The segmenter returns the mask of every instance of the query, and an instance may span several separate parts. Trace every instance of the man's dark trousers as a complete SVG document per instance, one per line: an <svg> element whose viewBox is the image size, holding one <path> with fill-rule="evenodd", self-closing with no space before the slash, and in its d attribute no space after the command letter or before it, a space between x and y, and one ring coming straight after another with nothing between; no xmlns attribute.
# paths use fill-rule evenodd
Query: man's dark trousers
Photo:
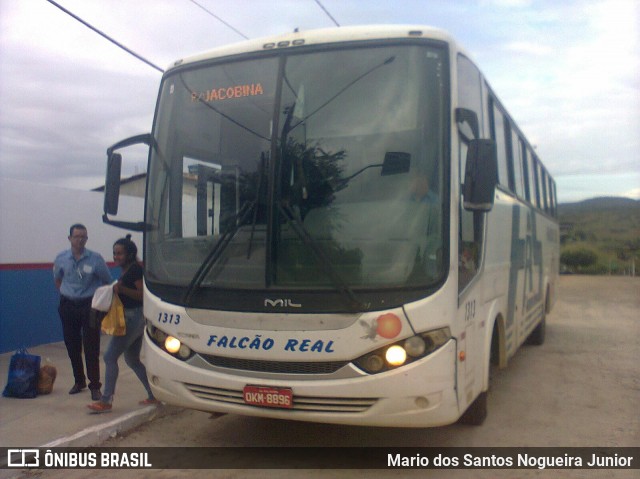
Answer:
<svg viewBox="0 0 640 479"><path fill-rule="evenodd" d="M75 384L82 387L86 386L86 379L89 378L89 390L101 390L99 363L100 343L100 322L91 319L91 298L73 300L62 296L59 307L59 313L62 323L64 340L72 366ZM83 347L84 351L87 373L86 378L82 360Z"/></svg>

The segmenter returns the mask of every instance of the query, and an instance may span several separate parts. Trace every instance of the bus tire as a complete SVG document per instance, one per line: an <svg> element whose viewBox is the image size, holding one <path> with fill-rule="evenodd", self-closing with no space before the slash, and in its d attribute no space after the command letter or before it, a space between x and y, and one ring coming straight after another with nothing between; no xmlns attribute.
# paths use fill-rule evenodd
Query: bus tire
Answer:
<svg viewBox="0 0 640 479"><path fill-rule="evenodd" d="M547 291L546 299L545 300L542 318L540 322L530 334L526 340L526 344L531 345L539 346L543 344L545 340L546 332L546 313L549 307L548 303L549 299L549 291Z"/></svg>
<svg viewBox="0 0 640 479"><path fill-rule="evenodd" d="M540 322L530 334L527 340L527 345L532 345L539 346L543 344L545 340L546 330L546 318L544 315Z"/></svg>
<svg viewBox="0 0 640 479"><path fill-rule="evenodd" d="M458 422L461 424L478 426L483 424L487 416L488 392L484 391L479 394L460 418Z"/></svg>
<svg viewBox="0 0 640 479"><path fill-rule="evenodd" d="M499 363L499 342L497 324L495 324L493 329L492 338L489 361L489 382L487 391L481 392L462 415L457 423L468 425L479 426L483 424L488 414L488 393L491 383L491 378Z"/></svg>

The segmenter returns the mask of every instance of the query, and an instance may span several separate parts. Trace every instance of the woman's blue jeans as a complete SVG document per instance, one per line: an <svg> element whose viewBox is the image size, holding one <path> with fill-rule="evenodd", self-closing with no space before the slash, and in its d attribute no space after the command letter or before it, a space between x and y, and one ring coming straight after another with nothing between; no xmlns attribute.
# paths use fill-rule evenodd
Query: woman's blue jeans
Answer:
<svg viewBox="0 0 640 479"><path fill-rule="evenodd" d="M146 390L149 400L154 397L150 387L146 373L146 369L140 358L140 354L142 343L145 324L142 311L142 307L138 308L125 310L126 332L124 336L113 336L105 353L103 358L105 362L105 383L104 392L102 396L102 402L108 403L112 402L119 371L118 360L121 355L124 354L126 364L134 371Z"/></svg>

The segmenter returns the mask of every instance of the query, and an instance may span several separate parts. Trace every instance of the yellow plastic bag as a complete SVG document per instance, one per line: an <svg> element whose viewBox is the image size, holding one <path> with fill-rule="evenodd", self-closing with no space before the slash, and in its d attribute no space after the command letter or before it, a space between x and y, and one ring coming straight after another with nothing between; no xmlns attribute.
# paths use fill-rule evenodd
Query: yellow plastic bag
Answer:
<svg viewBox="0 0 640 479"><path fill-rule="evenodd" d="M113 294L113 297L111 307L102 321L101 326L102 332L109 335L122 336L126 334L126 325L123 306L118 294Z"/></svg>

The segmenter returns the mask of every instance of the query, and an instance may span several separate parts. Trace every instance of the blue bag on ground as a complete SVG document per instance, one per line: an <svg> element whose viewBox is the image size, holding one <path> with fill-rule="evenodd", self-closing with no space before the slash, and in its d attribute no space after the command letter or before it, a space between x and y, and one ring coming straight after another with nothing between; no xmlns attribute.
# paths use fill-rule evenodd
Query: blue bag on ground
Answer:
<svg viewBox="0 0 640 479"><path fill-rule="evenodd" d="M3 392L3 397L26 398L35 398L38 393L37 389L41 358L40 356L29 354L25 348L21 348L11 357L7 384Z"/></svg>

